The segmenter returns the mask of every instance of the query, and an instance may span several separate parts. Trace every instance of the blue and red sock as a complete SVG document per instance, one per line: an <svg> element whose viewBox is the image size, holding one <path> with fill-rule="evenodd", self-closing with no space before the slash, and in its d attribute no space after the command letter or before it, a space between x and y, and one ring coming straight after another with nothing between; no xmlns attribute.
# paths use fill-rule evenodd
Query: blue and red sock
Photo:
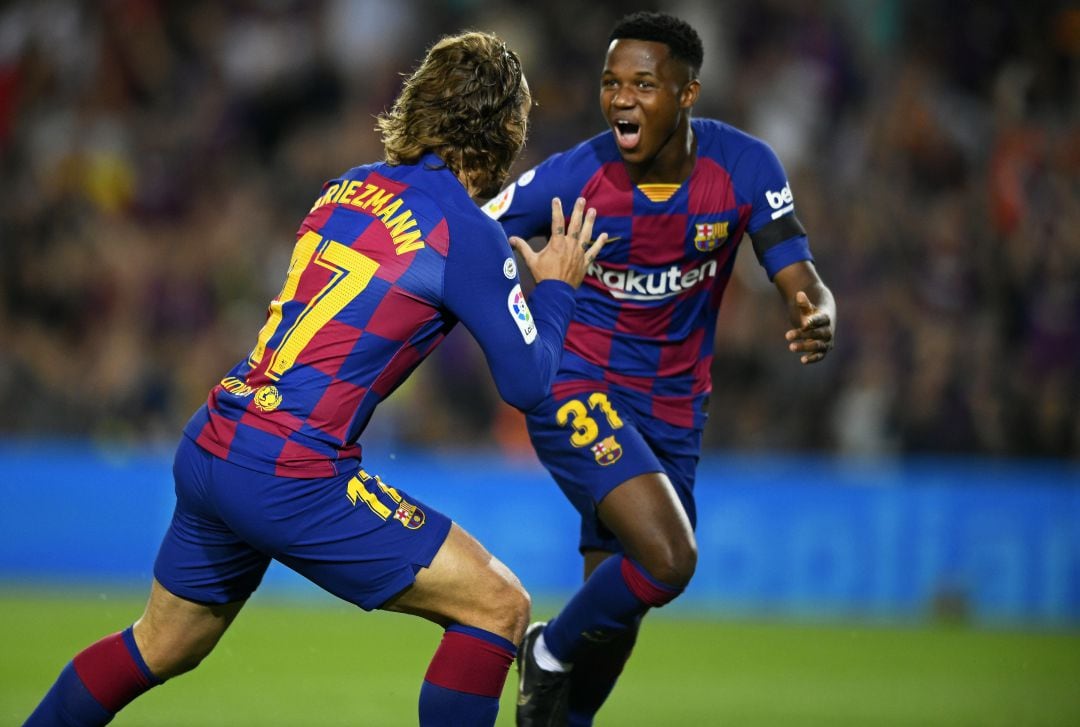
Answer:
<svg viewBox="0 0 1080 727"><path fill-rule="evenodd" d="M562 662L573 663L579 650L590 640L603 640L635 627L641 616L651 608L665 605L681 593L682 589L669 586L654 579L639 565L623 555L615 555L604 561L591 575L555 618L546 625L543 636L550 653Z"/></svg>
<svg viewBox="0 0 1080 727"><path fill-rule="evenodd" d="M590 727L597 713L610 694L635 645L640 624L640 619L632 628L619 632L602 642L590 642L578 649L574 667L570 674L570 686L568 706L568 727Z"/></svg>
<svg viewBox="0 0 1080 727"><path fill-rule="evenodd" d="M516 646L498 635L478 628L453 624L447 629L426 673L420 695L419 708L420 726L425 727L489 727L495 723L499 705L499 700L508 671L516 655Z"/></svg>
<svg viewBox="0 0 1080 727"><path fill-rule="evenodd" d="M163 682L152 674L138 650L131 627L121 632L107 636L83 650L68 663L41 702L25 723L23 727L51 727L104 725L111 721L117 712L141 694Z"/></svg>

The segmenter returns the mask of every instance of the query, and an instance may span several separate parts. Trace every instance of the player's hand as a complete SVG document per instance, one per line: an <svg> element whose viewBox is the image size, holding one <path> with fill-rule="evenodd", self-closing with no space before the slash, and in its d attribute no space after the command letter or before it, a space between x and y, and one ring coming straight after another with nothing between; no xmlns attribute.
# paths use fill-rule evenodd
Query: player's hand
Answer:
<svg viewBox="0 0 1080 727"><path fill-rule="evenodd" d="M788 330L785 335L790 351L801 354L800 361L804 364L811 364L822 360L832 348L834 332L832 319L828 312L815 307L805 292L800 290L796 294L793 313L793 320L797 316L799 327Z"/></svg>
<svg viewBox="0 0 1080 727"><path fill-rule="evenodd" d="M552 210L551 235L546 245L538 252L533 250L523 238L509 237L510 244L522 258L537 282L548 279L561 280L576 288L580 285L589 265L593 262L607 240L607 233L602 233L596 241L590 240L596 215L595 209L585 210L586 201L582 198L577 198L568 224L565 218L559 198L552 198Z"/></svg>

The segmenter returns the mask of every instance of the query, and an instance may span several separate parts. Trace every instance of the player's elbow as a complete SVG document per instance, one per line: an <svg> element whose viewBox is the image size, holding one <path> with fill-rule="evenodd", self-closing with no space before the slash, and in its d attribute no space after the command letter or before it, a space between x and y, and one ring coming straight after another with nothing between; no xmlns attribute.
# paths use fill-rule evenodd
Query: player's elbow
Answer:
<svg viewBox="0 0 1080 727"><path fill-rule="evenodd" d="M516 380L497 385L501 397L506 403L523 412L531 410L540 404L546 398L549 386L540 387L529 381L523 380Z"/></svg>

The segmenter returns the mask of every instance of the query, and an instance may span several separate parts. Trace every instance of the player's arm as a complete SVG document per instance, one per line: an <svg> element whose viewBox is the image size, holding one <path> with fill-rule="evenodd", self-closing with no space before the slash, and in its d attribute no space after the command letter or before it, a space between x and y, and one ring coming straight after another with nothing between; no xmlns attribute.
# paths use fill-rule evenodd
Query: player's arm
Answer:
<svg viewBox="0 0 1080 727"><path fill-rule="evenodd" d="M450 245L444 285L444 303L477 340L486 357L501 398L516 407L525 411L539 404L548 393L561 359L563 341L574 310L574 289L580 284L589 263L597 254L606 237L590 244L595 211L585 212L583 199L577 202L568 223L563 216L561 203L556 199L551 202L552 233L547 245L538 252L532 251L523 239L514 241L538 283L526 303L508 243L504 239L472 241Z"/></svg>
<svg viewBox="0 0 1080 727"><path fill-rule="evenodd" d="M517 236L527 240L536 236L547 236L550 232L550 207L552 199L558 197L566 210L572 207L577 193L572 190L580 190L581 186L573 169L569 167L565 152L553 156L523 174L481 207L485 214L499 222L508 236Z"/></svg>
<svg viewBox="0 0 1080 727"><path fill-rule="evenodd" d="M743 171L751 180L752 210L748 228L756 255L785 301L792 327L784 333L789 350L799 355L801 363L809 364L821 361L833 346L836 315L835 302L831 292L821 280L814 266L806 232L795 213L794 197L782 166L772 150L762 143L745 155Z"/></svg>

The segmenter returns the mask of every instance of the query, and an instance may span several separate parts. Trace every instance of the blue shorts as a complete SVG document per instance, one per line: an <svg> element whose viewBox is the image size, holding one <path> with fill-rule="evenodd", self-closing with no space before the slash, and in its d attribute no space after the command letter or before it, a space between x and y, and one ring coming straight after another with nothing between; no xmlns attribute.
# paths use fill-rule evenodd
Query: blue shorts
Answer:
<svg viewBox="0 0 1080 727"><path fill-rule="evenodd" d="M450 531L451 519L361 470L352 474L310 479L280 477L251 470L220 459L183 436L174 461L176 504L172 520L159 551L154 570L155 578L173 594L199 603L220 604L247 599L257 588L272 558L281 562L329 592L364 609L373 610L414 582L416 571L430 564Z"/></svg>
<svg viewBox="0 0 1080 727"><path fill-rule="evenodd" d="M579 549L622 552L623 548L611 532L599 520L595 506L615 487L638 475L655 472L665 472L672 483L692 525L696 526L696 510L693 493L696 469L700 456L702 430L678 427L659 420L647 413L649 404L647 397L629 392L609 389L591 391L560 398L551 398L525 416L529 435L539 458L582 518Z"/></svg>

